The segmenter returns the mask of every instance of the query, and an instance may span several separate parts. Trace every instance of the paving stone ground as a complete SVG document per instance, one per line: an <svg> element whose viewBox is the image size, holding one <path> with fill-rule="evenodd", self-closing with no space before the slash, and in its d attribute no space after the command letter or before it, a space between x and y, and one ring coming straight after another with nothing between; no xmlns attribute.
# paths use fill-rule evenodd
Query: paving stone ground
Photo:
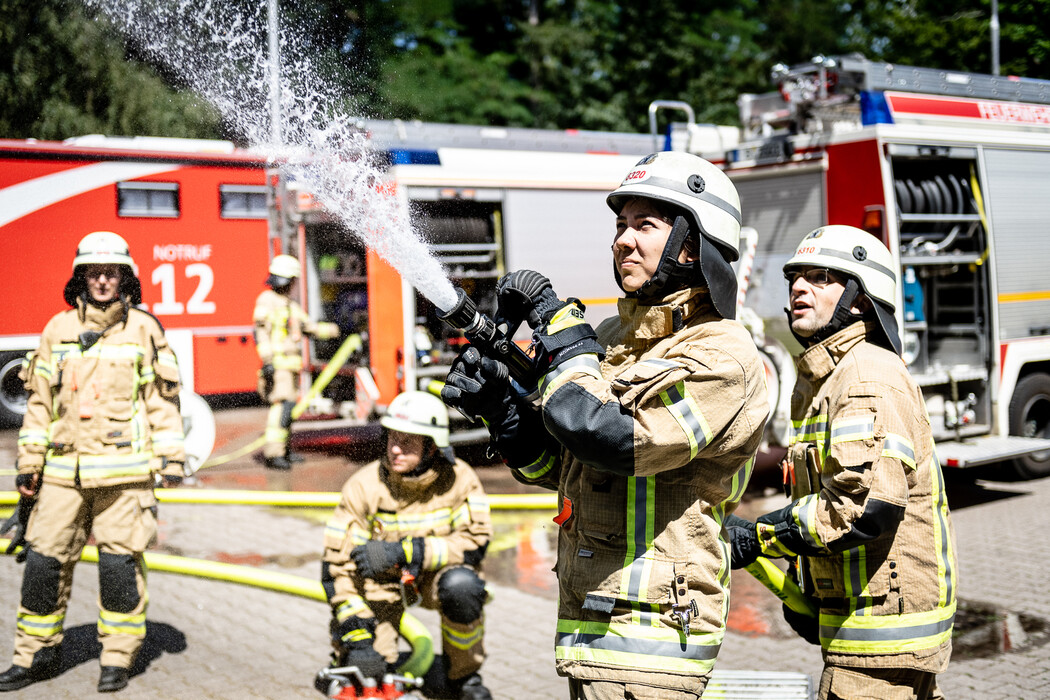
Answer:
<svg viewBox="0 0 1050 700"><path fill-rule="evenodd" d="M147 641L122 698L321 698L311 685L314 674L326 663L328 610L323 603L275 591L155 571L149 577L150 600ZM1039 536L1050 508L1050 479L1016 483L952 479L949 493L958 537L961 599L968 603L993 605L1028 622L1050 622L1050 538ZM542 567L520 568L524 557L547 557L552 533L546 520L526 531L513 524L536 516L499 513L501 534L487 562L494 598L487 608L486 645L490 655L481 673L497 699L567 698L567 684L553 670L554 599L552 574ZM161 504L158 552L247 565L317 581L324 512L256 506ZM719 669L759 669L805 673L816 683L821 670L820 651L795 638L780 618L770 614L768 595L741 571L735 574L732 625L719 657ZM1044 637L1033 636L1014 651L960 649L939 682L948 700L1050 698L1050 647ZM98 674L98 648L95 638L97 568L88 562L78 565L67 621L61 675L12 694L21 698L78 698L94 695ZM0 666L6 668L11 648L23 566L0 555ZM248 458L228 468L218 485L267 489L265 472ZM329 479L342 480L345 462L312 456L300 473L283 481L297 486L314 463ZM752 493L746 508L756 514L784 502L778 497ZM0 430L0 467L13 463L14 432ZM436 614L416 608L413 612L439 640ZM0 475L0 490L10 490L13 479ZM495 489L506 483L493 470Z"/></svg>

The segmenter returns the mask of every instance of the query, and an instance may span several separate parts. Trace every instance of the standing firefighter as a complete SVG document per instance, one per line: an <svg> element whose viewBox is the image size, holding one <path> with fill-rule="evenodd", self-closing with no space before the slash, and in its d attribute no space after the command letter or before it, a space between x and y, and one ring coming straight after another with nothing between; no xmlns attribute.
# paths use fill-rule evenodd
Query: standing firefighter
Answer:
<svg viewBox="0 0 1050 700"><path fill-rule="evenodd" d="M339 331L335 324L314 321L307 316L300 305L290 297L294 280L302 274L298 259L288 255L277 255L271 262L266 284L271 288L263 291L257 299L253 315L255 343L262 367L259 371L259 395L271 405L267 418L263 453L267 467L282 470L290 470L293 462L302 460L300 456L290 452L288 447L293 408L299 392L299 375L303 368L302 343L304 334L324 339L337 337Z"/></svg>
<svg viewBox="0 0 1050 700"><path fill-rule="evenodd" d="M441 672L428 675L428 689L443 697L483 700L491 698L478 673L484 659L482 610L487 591L479 572L492 533L487 496L472 468L454 456L449 445L448 411L436 396L411 390L396 396L382 420L386 445L385 456L356 472L344 485L338 507L326 527L322 582L333 611L332 638L335 665L355 665L370 677L380 677L397 658L399 623L407 605L419 602L426 608L440 610L443 647Z"/></svg>
<svg viewBox="0 0 1050 700"><path fill-rule="evenodd" d="M694 155L664 151L641 160L606 199L617 217L612 247L614 275L626 295L618 303L619 317L604 321L595 332L584 320L579 301L558 299L546 277L531 271L515 271L498 282L501 317L527 320L534 329L542 412L535 411L507 390L506 368L469 347L455 362L442 395L448 403L487 420L494 443L519 481L558 490L561 506L557 574L560 586L556 644L557 672L569 677L571 698L594 700L631 698L698 699L709 680L724 633L729 601L729 549L721 523L745 491L769 407L762 364L749 333L734 320L737 286L730 262L736 259L740 228L739 198L732 183L717 167Z"/></svg>
<svg viewBox="0 0 1050 700"><path fill-rule="evenodd" d="M795 434L784 468L792 502L781 510L758 517L757 525L736 517L728 524L734 548L734 566L748 565L759 555L796 557L803 591L816 599L820 618L804 617L785 608L785 617L804 638L822 646L825 663L819 698L928 698L936 695L936 675L946 670L950 655L957 586L954 535L923 396L899 356L901 348L894 313L896 286L893 257L883 244L864 231L846 226L827 226L808 233L784 268L790 287L789 319L792 331L805 348L798 360L798 380L791 400Z"/></svg>
<svg viewBox="0 0 1050 700"><path fill-rule="evenodd" d="M156 318L136 307L142 299L136 268L124 239L111 232L94 232L81 239L63 297L72 308L50 319L26 370L27 410L19 436L17 488L24 498L36 498L25 535L28 543L12 666L0 676L0 690L16 690L58 672L64 620L75 565L90 534L98 545L99 605L98 634L101 645L99 692L115 691L127 686L129 670L145 637L147 599L143 553L156 537L155 474L173 484L182 479L184 458L182 424L178 404L179 376L175 357Z"/></svg>

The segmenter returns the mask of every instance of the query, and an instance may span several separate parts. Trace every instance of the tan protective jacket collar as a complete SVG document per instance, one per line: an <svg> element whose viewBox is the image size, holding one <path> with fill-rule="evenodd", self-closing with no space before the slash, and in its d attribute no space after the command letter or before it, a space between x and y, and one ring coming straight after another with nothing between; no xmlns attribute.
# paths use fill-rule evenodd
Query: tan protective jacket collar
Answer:
<svg viewBox="0 0 1050 700"><path fill-rule="evenodd" d="M829 375L846 354L858 344L866 339L870 333L877 331L875 323L858 321L821 342L806 349L799 357L797 363L798 373L814 380L819 380Z"/></svg>

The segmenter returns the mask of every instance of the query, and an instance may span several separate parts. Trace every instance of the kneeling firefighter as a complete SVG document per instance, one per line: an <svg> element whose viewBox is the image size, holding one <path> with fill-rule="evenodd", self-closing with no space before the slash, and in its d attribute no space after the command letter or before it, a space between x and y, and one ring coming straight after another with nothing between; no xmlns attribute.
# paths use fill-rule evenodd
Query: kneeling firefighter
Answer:
<svg viewBox="0 0 1050 700"><path fill-rule="evenodd" d="M301 275L301 265L297 259L289 255L277 255L271 262L266 283L270 288L262 292L257 299L253 315L255 344L262 366L259 372L258 391L261 397L271 405L267 418L263 454L266 466L273 469L289 470L294 462L303 460L300 456L290 452L288 447L293 406L298 398L300 373L303 369L302 346L303 336L308 335L323 339L334 338L340 333L337 325L330 323L313 321L291 297L294 280Z"/></svg>
<svg viewBox="0 0 1050 700"><path fill-rule="evenodd" d="M23 499L35 499L24 538L28 540L12 667L0 675L0 691L16 690L57 673L74 567L89 536L94 535L98 548L99 603L98 636L101 644L99 692L115 691L127 686L130 669L145 637L147 596L143 552L156 538L156 480L175 485L184 474L183 428L178 405L179 377L176 359L156 318L135 307L142 301L137 269L124 239L112 232L93 232L80 241L63 297L72 308L54 315L43 330L39 346L25 367L24 380L28 394L27 409L19 435L17 488Z"/></svg>
<svg viewBox="0 0 1050 700"><path fill-rule="evenodd" d="M483 645L483 607L487 595L480 569L492 532L488 499L472 467L455 457L449 445L448 412L437 396L411 390L395 397L381 421L386 445L385 456L354 473L342 488L340 503L326 526L322 582L334 616L331 625L334 665L357 665L366 676L379 677L396 661L399 624L406 606L417 603L440 611L443 654L427 678L427 696L483 700L491 697L478 672L485 657Z"/></svg>

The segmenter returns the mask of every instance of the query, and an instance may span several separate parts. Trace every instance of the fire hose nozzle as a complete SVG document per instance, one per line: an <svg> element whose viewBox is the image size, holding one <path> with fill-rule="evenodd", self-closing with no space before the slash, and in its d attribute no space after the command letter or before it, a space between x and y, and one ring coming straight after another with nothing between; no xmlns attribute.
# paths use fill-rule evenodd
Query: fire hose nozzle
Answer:
<svg viewBox="0 0 1050 700"><path fill-rule="evenodd" d="M440 312L436 315L444 322L453 327L469 333L485 323L482 317L478 312L476 305L472 299L460 288L456 288L457 296L457 301L454 307L447 311Z"/></svg>
<svg viewBox="0 0 1050 700"><path fill-rule="evenodd" d="M533 374L532 359L506 336L504 328L497 327L494 321L478 311L475 303L461 288L457 288L457 304L450 310L437 313L438 318L454 328L461 330L469 341L483 351L507 364L512 375L521 382ZM528 384L535 383L533 378Z"/></svg>

